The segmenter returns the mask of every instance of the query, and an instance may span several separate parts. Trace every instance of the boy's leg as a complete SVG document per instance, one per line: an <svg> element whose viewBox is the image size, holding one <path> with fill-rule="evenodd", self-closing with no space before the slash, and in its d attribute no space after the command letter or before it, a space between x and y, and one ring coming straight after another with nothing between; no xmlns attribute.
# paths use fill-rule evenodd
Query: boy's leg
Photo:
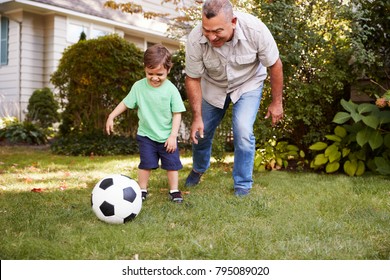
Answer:
<svg viewBox="0 0 390 280"><path fill-rule="evenodd" d="M149 178L152 170L140 169L138 171L138 183L142 191L143 190L147 190Z"/></svg>
<svg viewBox="0 0 390 280"><path fill-rule="evenodd" d="M179 179L178 178L178 171L174 170L167 170L168 182L170 187L169 196L172 202L179 203L183 202L183 198L181 193L179 189L178 188Z"/></svg>
<svg viewBox="0 0 390 280"><path fill-rule="evenodd" d="M177 170L167 170L168 183L170 188L170 191L177 191L179 189L178 186L179 185L178 172Z"/></svg>
<svg viewBox="0 0 390 280"><path fill-rule="evenodd" d="M142 200L145 201L147 197L148 193L147 189L148 185L149 178L152 170L140 169L138 171L138 183L141 189Z"/></svg>
<svg viewBox="0 0 390 280"><path fill-rule="evenodd" d="M182 169L182 164L180 160L180 156L179 149L177 149L172 153L166 152L166 147L165 149L164 144L160 144L159 154L161 159L161 168L167 170L168 183L170 188L169 195L172 202L179 203L183 202L183 198L178 186L179 186L179 177L178 170Z"/></svg>
<svg viewBox="0 0 390 280"><path fill-rule="evenodd" d="M138 183L141 189L142 194L142 198L144 201L147 197L147 190L149 178L152 170L158 168L158 159L159 161L157 147L153 141L148 138L137 135L136 138L139 146L140 158L140 163L138 167L139 168L138 175Z"/></svg>

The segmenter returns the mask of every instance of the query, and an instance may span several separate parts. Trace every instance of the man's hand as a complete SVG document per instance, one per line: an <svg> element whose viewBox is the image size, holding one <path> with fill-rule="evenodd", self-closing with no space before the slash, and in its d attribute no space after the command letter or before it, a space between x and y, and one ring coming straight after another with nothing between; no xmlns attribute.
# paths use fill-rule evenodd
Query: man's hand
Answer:
<svg viewBox="0 0 390 280"><path fill-rule="evenodd" d="M273 102L269 105L267 113L265 117L267 119L271 116L272 126L275 126L278 122L282 120L284 116L282 103Z"/></svg>
<svg viewBox="0 0 390 280"><path fill-rule="evenodd" d="M203 138L204 136L204 124L202 119L196 119L198 120L193 120L191 128L191 139L194 144L198 144L198 138Z"/></svg>

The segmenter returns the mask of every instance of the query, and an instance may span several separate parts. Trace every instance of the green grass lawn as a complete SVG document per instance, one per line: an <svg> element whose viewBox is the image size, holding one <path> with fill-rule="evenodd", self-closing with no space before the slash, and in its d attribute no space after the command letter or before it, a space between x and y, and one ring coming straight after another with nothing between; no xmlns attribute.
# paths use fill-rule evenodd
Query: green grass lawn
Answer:
<svg viewBox="0 0 390 280"><path fill-rule="evenodd" d="M137 174L138 156L100 157L73 157L52 155L47 148L21 147L4 147L0 148L0 259L14 260L19 259L79 259L83 260L94 259L191 260L260 259L281 260L353 259L390 259L390 178L368 174L362 177L349 177L345 175L329 175L276 171L264 173L255 173L253 190L249 197L238 198L233 195L231 174L232 160L228 157L225 164L213 163L200 185L194 188L181 188L184 193L185 202L181 205L172 204L167 197L168 188L165 171L158 169L152 173L149 190L150 195L137 218L124 225L112 225L104 223L97 219L90 207L90 195L93 187L101 178L111 173L121 173L136 178ZM180 173L181 187L191 167L191 157L185 154L182 158L184 168Z"/></svg>

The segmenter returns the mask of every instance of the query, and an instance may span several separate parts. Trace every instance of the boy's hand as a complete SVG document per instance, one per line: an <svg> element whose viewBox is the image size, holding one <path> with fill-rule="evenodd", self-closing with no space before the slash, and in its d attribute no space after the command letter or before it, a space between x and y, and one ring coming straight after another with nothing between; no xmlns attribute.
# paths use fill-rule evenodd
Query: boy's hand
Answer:
<svg viewBox="0 0 390 280"><path fill-rule="evenodd" d="M170 136L165 143L164 146L165 147L167 152L170 153L174 153L177 148L177 140L175 136Z"/></svg>
<svg viewBox="0 0 390 280"><path fill-rule="evenodd" d="M106 131L109 136L112 133L110 132L114 132L114 121L113 119L109 117L106 122Z"/></svg>

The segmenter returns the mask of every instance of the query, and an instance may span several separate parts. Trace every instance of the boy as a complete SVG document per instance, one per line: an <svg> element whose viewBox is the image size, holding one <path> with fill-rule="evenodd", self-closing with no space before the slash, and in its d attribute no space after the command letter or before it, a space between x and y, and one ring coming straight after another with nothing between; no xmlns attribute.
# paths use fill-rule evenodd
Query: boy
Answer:
<svg viewBox="0 0 390 280"><path fill-rule="evenodd" d="M149 177L152 169L158 168L158 162L161 158L161 167L166 170L170 189L169 194L171 201L177 203L181 203L183 199L182 195L178 188L178 170L182 169L177 142L177 137L181 120L181 113L186 110L178 90L167 78L172 66L171 58L171 54L165 47L160 44L156 44L146 50L144 54L144 63L146 78L137 81L132 87L130 92L116 108L112 111L107 120L106 125L106 132L109 134L113 131L114 119L129 108L138 110L139 125L137 133L137 141L139 145L140 157L138 180L142 193L143 200L147 199L147 190Z"/></svg>

